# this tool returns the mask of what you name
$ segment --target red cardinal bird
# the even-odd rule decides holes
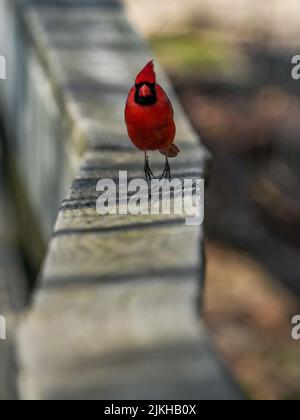
[[[154,69],[154,64],[151,60],[136,77],[135,84],[130,91],[127,101],[125,111],[125,119],[129,136],[134,145],[140,150],[145,152],[145,179],[150,181],[154,176],[149,165],[148,151],[158,150],[166,156],[166,164],[162,177],[171,178],[170,167],[168,158],[177,156],[180,150],[173,142],[176,134],[176,128],[174,120],[174,112],[169,98],[160,85],[156,83],[156,75]]]

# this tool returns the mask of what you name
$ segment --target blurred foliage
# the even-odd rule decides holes
[[[293,314],[299,313],[300,304],[299,261],[300,194],[299,187],[300,172],[299,168],[300,154],[299,138],[300,122],[299,99],[295,85],[291,85],[289,62],[293,52],[281,49],[270,50],[266,45],[253,43],[246,46],[237,40],[233,42],[227,41],[215,31],[198,32],[191,29],[185,33],[157,35],[151,38],[150,42],[156,55],[169,74],[185,109],[202,140],[214,155],[214,169],[206,199],[206,219],[208,268],[207,277],[205,314],[220,352],[251,399],[294,400],[300,399],[300,385],[299,344],[291,339],[291,319]]]
[[[184,33],[182,34],[156,35],[150,38],[150,43],[155,53],[159,58],[163,66],[173,75],[179,75],[183,73],[187,75],[196,75],[200,73],[217,72],[230,66],[231,58],[232,60],[233,50],[212,34],[208,33]]]
[[[299,343],[291,339],[291,321],[293,314],[298,313],[299,305],[297,298],[284,287],[261,266],[257,261],[246,254],[220,243],[209,241],[207,245],[208,264],[207,269],[207,284],[205,300],[205,317],[213,333],[218,349],[229,365],[234,374],[239,380],[247,396],[254,400],[299,400],[300,380],[300,348]]]

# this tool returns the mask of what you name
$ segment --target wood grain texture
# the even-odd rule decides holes
[[[131,178],[143,176],[143,156],[134,149],[128,139],[123,119],[124,106],[127,94],[137,72],[152,55],[145,44],[130,25],[119,2],[115,1],[37,1],[18,2],[17,10],[32,51],[47,80],[47,85],[55,104],[55,116],[59,111],[64,137],[53,137],[64,144],[56,153],[66,153],[66,158],[75,175],[69,192],[62,204],[32,307],[24,318],[18,338],[20,365],[20,388],[23,399],[148,399],[234,399],[242,396],[214,354],[207,333],[198,316],[204,281],[203,236],[202,227],[187,227],[184,222],[184,216],[100,216],[96,213],[97,181],[106,178],[116,179],[120,170],[128,170]],[[210,157],[188,122],[166,76],[157,62],[158,78],[170,96],[174,105],[178,130],[177,142],[183,152],[173,165],[174,175],[183,178],[207,177]],[[163,171],[163,157],[154,154],[151,158],[155,171]]]
[[[2,153],[1,137],[0,140],[0,316],[5,317],[6,323],[6,340],[0,340],[0,400],[13,400],[17,398],[17,385],[15,351],[15,338],[18,319],[21,312],[24,308],[28,293],[26,281],[15,237],[15,222],[11,205],[5,184],[4,175],[4,157]]]

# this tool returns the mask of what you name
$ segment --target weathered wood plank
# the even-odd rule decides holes
[[[58,179],[74,172],[74,181],[69,193],[62,205],[32,308],[24,319],[18,340],[21,371],[20,380],[21,395],[25,399],[102,399],[109,398],[231,399],[240,398],[240,394],[227,375],[214,354],[206,332],[198,316],[202,296],[204,263],[202,228],[185,226],[184,216],[99,216],[96,211],[97,181],[104,178],[117,178],[120,170],[128,170],[129,177],[141,177],[143,173],[143,157],[128,141],[123,115],[126,96],[137,72],[152,55],[130,25],[118,1],[36,1],[18,2],[17,10],[31,53],[25,68],[35,68],[47,93],[27,102],[30,108],[41,101],[46,114],[44,121],[47,132],[45,146],[50,148],[51,130],[54,126],[53,144],[58,144],[56,151],[59,160],[63,152],[69,168],[64,172],[64,165],[52,165],[52,172],[59,171]],[[157,66],[159,79],[166,88],[174,104],[178,132],[177,141],[183,152],[173,165],[174,175],[183,178],[206,177],[209,157],[185,116],[163,71]],[[33,117],[28,131],[34,138],[35,144],[44,141],[42,131],[36,131]],[[151,158],[155,171],[162,170],[163,158],[156,153]],[[35,185],[36,199],[40,184],[32,173],[26,181]],[[48,118],[46,103],[49,99],[52,118]],[[38,200],[40,217],[44,208]],[[32,144],[28,134],[27,152]],[[36,115],[29,108],[28,115]]]
[[[0,137],[0,316],[4,317],[6,321],[6,340],[0,340],[0,400],[12,400],[17,398],[17,383],[15,353],[15,338],[17,321],[20,313],[24,307],[27,296],[27,286],[19,254],[17,248],[14,235],[14,221],[13,214],[4,184],[4,157],[2,153],[1,141]]]
[[[233,384],[226,377],[222,368],[212,350],[205,331],[196,321],[194,300],[197,290],[193,277],[188,278],[185,274],[182,279],[159,280],[154,277],[131,284],[126,283],[82,284],[71,287],[44,289],[37,297],[34,314],[30,316],[22,331],[21,340],[27,351],[23,354],[24,362],[30,368],[23,377],[22,388],[27,398],[50,399],[62,398],[73,399],[152,399],[227,399],[238,398],[240,394]]]
[[[6,340],[0,340],[0,400],[13,400],[17,398],[17,372],[15,356],[16,351],[15,344],[15,338],[18,319],[21,311],[24,308],[28,292],[26,282],[19,255],[15,248],[12,244],[0,240],[0,315],[6,318]]]

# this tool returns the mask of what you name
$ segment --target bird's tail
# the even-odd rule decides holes
[[[175,157],[180,153],[180,149],[173,143],[166,149],[162,149],[161,148],[160,153],[168,157]]]

